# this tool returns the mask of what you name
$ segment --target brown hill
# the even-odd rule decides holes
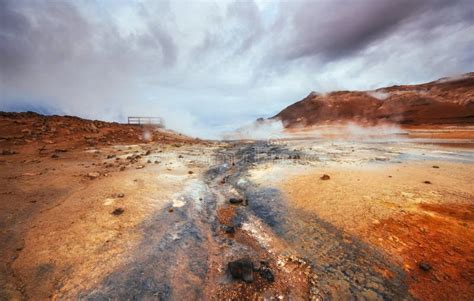
[[[387,87],[371,91],[340,91],[323,94],[312,92],[304,99],[289,106],[272,118],[281,120],[285,127],[303,127],[336,122],[340,123],[349,122],[355,122],[365,124],[394,123],[408,125],[443,124],[474,124],[474,73],[468,73],[456,78],[444,78],[428,83],[417,85],[407,85]]]
[[[150,142],[169,143],[192,143],[197,140],[165,129],[118,123],[84,119],[72,116],[46,116],[31,112],[16,113],[0,112],[0,151],[2,155],[18,152],[32,153],[37,152],[46,152],[50,150],[65,151],[77,148],[90,147],[98,147],[102,145],[133,144]]]

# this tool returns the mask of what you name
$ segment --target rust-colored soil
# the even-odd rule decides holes
[[[411,293],[422,300],[471,300],[474,296],[474,288],[472,284],[474,268],[474,177],[472,165],[446,162],[426,162],[422,163],[358,167],[350,166],[327,167],[320,170],[293,177],[283,183],[281,187],[294,206],[316,214],[337,227],[380,249],[401,266],[410,275],[409,284]],[[427,263],[431,268],[428,272],[419,267],[420,263]],[[320,180],[322,174],[329,174],[331,179],[326,181]]]
[[[372,242],[390,254],[399,257],[404,268],[410,275],[409,283],[412,294],[422,300],[471,300],[474,295],[474,289],[472,281],[474,277],[474,204],[419,204],[420,211],[386,219],[372,228],[373,233],[370,238]],[[430,270],[423,270],[420,265],[428,263]]]

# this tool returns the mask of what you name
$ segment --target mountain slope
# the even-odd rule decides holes
[[[410,125],[429,124],[474,124],[474,73],[468,73],[456,78],[443,78],[433,82],[417,85],[407,85],[387,87],[371,91],[340,91],[323,94],[312,92],[304,99],[289,106],[276,115],[271,119],[280,119],[286,127],[303,127],[336,122],[340,123],[349,122],[355,122],[363,124],[393,123]]]

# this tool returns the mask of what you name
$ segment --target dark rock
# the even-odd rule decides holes
[[[319,178],[322,180],[329,180],[330,178],[330,176],[326,174],[325,174]]]
[[[114,154],[109,154],[111,155],[107,155],[107,159],[111,159],[116,157],[116,155]]]
[[[422,183],[427,184],[433,184],[429,181],[425,181]]]
[[[188,171],[188,174],[193,174],[195,172],[192,171]]]
[[[229,202],[232,204],[241,204],[243,201],[243,199],[231,198],[230,197]]]
[[[172,207],[168,208],[168,212],[170,212],[170,213],[174,211],[174,209],[175,208]]]
[[[225,233],[230,234],[234,234],[235,232],[235,228],[236,227],[232,226],[223,225],[222,228],[223,229]]]
[[[113,215],[118,216],[124,213],[124,209],[120,207],[118,208],[116,208],[112,213]]]
[[[234,279],[239,279],[249,283],[253,282],[253,263],[248,259],[238,259],[240,260],[233,261],[228,263],[228,268],[230,272],[230,273]]]
[[[147,150],[145,154],[146,156],[151,154],[151,151],[149,150],[148,151]]]
[[[259,275],[263,278],[270,282],[274,282],[274,276],[272,272],[268,267],[264,266],[262,266],[259,270]]]
[[[180,159],[185,157],[181,156],[183,155],[179,155],[178,158],[180,158]]]
[[[63,153],[69,151],[66,149],[55,149],[55,152],[62,152]]]
[[[433,165],[432,168],[439,169],[439,166]]]
[[[123,198],[125,196],[124,193],[120,193],[118,194],[117,195],[118,198]]]
[[[420,269],[424,271],[428,271],[431,270],[432,266],[431,268],[431,265],[425,262],[420,262],[419,265],[418,265]]]
[[[293,156],[293,159],[301,159],[300,155],[298,154],[297,154]]]
[[[57,154],[53,154],[52,156],[51,154],[51,158],[56,159],[60,158],[59,157]]]

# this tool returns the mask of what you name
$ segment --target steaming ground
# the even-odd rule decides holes
[[[187,143],[185,137],[145,143],[106,143],[86,148],[69,148],[65,138],[61,147],[68,148],[68,152],[56,152],[57,156],[18,151],[1,157],[0,182],[0,240],[4,246],[1,251],[0,296],[4,299],[234,299],[345,300],[352,298],[372,300],[473,300],[472,280],[474,207],[474,145],[472,129],[406,129],[383,127],[369,129],[349,125],[336,129],[327,127],[296,133],[281,132],[278,124],[270,123],[258,129],[250,127],[241,131],[233,139],[271,137],[266,141],[248,140],[243,141]],[[259,270],[253,272],[254,281],[250,283],[231,278],[227,263],[242,258],[249,258]],[[243,201],[231,205],[230,198]]]

